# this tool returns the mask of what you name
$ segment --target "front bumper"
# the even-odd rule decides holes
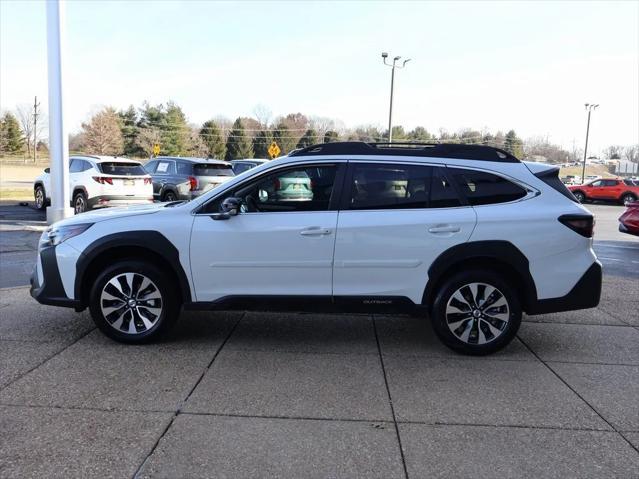
[[[88,201],[89,208],[93,209],[107,207],[126,206],[146,204],[150,204],[153,203],[153,196],[145,197],[138,197],[123,195],[103,195],[90,198]]]
[[[596,307],[599,303],[601,294],[602,282],[602,267],[600,261],[595,261],[583,275],[567,295],[562,297],[545,299],[538,300],[527,309],[526,313],[530,315],[552,313],[592,308]]]
[[[80,302],[67,297],[61,279],[56,256],[56,246],[50,246],[43,249],[39,252],[39,261],[37,262],[30,280],[31,285],[30,292],[31,296],[37,301],[42,304],[57,306],[68,307],[78,309],[81,307]],[[41,268],[42,282],[38,273],[38,268]]]

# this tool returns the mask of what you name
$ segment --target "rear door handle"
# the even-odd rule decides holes
[[[447,225],[440,225],[438,226],[431,227],[427,230],[431,233],[437,234],[438,233],[456,233],[461,231],[461,228],[459,226]]]
[[[322,236],[329,235],[333,232],[329,229],[317,227],[309,227],[300,231],[300,235],[305,236]]]

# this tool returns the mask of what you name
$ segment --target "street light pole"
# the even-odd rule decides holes
[[[409,62],[411,59],[404,60],[401,66],[396,63],[401,59],[401,56],[397,56],[393,58],[392,64],[387,62],[388,53],[384,52],[383,51],[382,56],[384,64],[392,68],[391,78],[390,99],[389,115],[388,138],[388,142],[391,143],[392,141],[392,118],[393,108],[394,86],[394,76],[396,68],[404,68],[407,62]]]
[[[587,121],[587,127],[585,143],[583,162],[582,169],[582,174],[581,181],[583,185],[585,178],[585,171],[586,165],[587,153],[589,134],[589,128],[590,122],[591,112],[599,106],[599,104],[593,104],[585,103],[585,107],[588,112]]]

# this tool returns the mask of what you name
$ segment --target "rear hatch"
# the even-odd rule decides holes
[[[97,164],[98,168],[102,175],[93,179],[106,186],[105,194],[112,195],[138,197],[147,199],[152,196],[152,181],[150,175],[146,173],[141,164],[135,163],[112,161],[114,162],[104,162]]]
[[[194,163],[192,173],[198,183],[195,192],[202,193],[211,189],[231,179],[235,175],[230,164],[218,163]]]

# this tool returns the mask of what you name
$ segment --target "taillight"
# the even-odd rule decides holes
[[[144,178],[144,182],[145,186],[147,184],[152,184],[152,179],[150,178]]]
[[[113,185],[113,183],[112,178],[108,177],[98,177],[94,176],[93,179],[100,184],[106,184]]]
[[[594,217],[589,215],[561,215],[558,219],[561,223],[577,233],[585,237],[589,238],[593,237],[594,233],[594,229],[595,221]]]
[[[188,179],[190,183],[190,191],[194,191],[198,189],[198,182],[197,178],[193,177],[194,176],[189,176]]]

